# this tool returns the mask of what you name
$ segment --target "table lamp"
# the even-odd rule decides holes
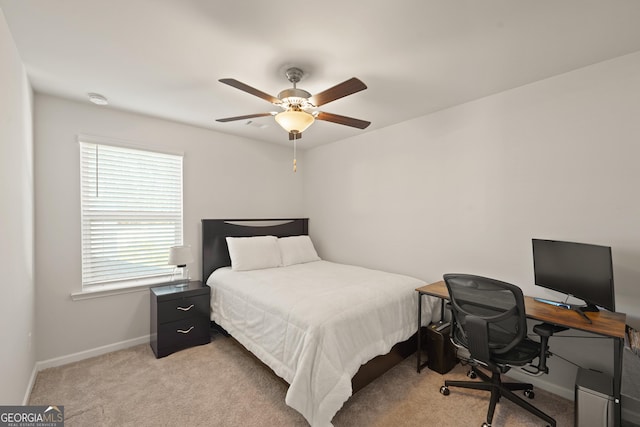
[[[187,264],[193,261],[193,257],[191,251],[191,247],[187,244],[182,246],[173,246],[169,248],[169,255],[168,264],[175,266],[171,277],[171,281],[184,281],[189,279],[189,272]]]

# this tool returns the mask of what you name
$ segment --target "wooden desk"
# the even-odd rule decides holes
[[[602,310],[598,312],[591,312],[585,313],[592,323],[588,322],[578,314],[570,310],[536,301],[533,297],[525,296],[525,309],[527,317],[535,320],[596,334],[614,339],[614,379],[615,425],[620,426],[621,418],[620,394],[621,390],[622,358],[624,342],[626,321],[626,314]],[[415,289],[418,293],[418,336],[417,369],[419,373],[424,366],[421,362],[421,355],[420,351],[421,345],[420,334],[422,303],[422,296],[427,295],[442,298],[444,308],[444,300],[449,300],[449,294],[444,280]]]

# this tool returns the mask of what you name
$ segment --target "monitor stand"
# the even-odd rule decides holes
[[[550,300],[542,298],[536,297],[535,296],[534,300],[543,303],[571,310],[579,314],[584,319],[589,323],[593,322],[586,316],[585,311],[599,311],[596,306],[591,304],[587,304],[584,306],[580,306],[572,304]]]
[[[590,303],[586,303],[586,305],[580,307],[580,310],[584,312],[597,312],[601,311],[599,309],[596,305]]]

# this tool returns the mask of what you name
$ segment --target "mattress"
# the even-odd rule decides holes
[[[211,288],[211,319],[228,331],[233,337],[290,384],[285,402],[301,413],[312,426],[330,426],[332,418],[352,393],[351,379],[360,366],[376,356],[388,353],[393,345],[407,339],[417,330],[417,296],[415,289],[425,283],[412,277],[326,261],[318,261],[284,267],[247,271],[233,271],[230,267],[217,269],[206,281]],[[425,324],[439,318],[439,303],[436,298],[423,300],[423,320]]]

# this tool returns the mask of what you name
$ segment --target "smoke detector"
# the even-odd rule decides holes
[[[94,93],[89,93],[88,96],[90,102],[94,103],[94,104],[103,106],[104,105],[108,105],[108,101],[107,98],[100,94]]]

